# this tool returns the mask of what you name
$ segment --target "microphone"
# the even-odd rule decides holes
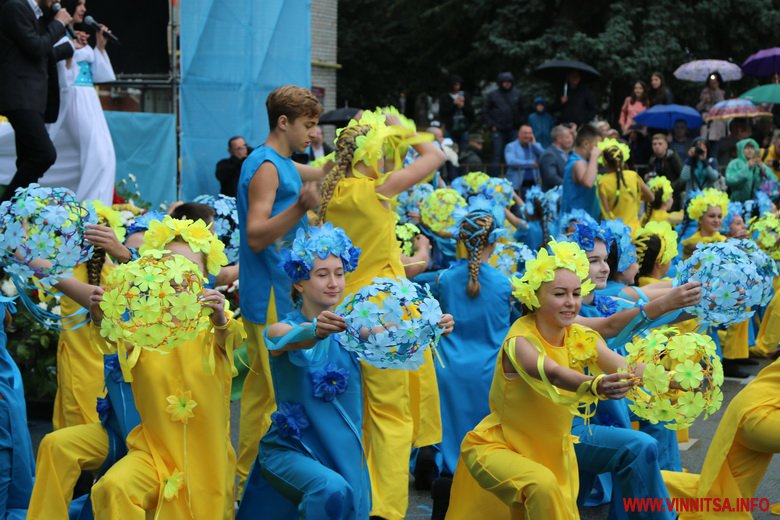
[[[111,32],[107,30],[102,30],[100,25],[93,17],[88,15],[84,19],[84,23],[88,26],[94,29],[99,32],[102,31],[104,35],[106,35],[109,39],[118,44],[120,43],[118,38]]]
[[[72,25],[66,25],[65,28],[67,33],[72,39],[76,39],[76,35]],[[52,15],[56,15],[57,12],[62,8],[60,2],[52,3],[51,9]]]

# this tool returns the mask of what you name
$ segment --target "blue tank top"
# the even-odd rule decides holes
[[[561,207],[560,214],[564,214],[574,209],[581,209],[589,213],[595,220],[599,221],[601,217],[601,212],[595,182],[593,187],[587,188],[575,182],[573,178],[573,168],[575,163],[584,159],[574,152],[572,152],[565,166],[561,202]]]
[[[271,291],[273,287],[277,316],[284,316],[293,310],[291,295],[291,281],[280,266],[280,250],[290,246],[299,228],[306,228],[307,224],[305,216],[283,237],[274,244],[256,254],[250,247],[247,238],[247,223],[249,188],[252,179],[264,162],[270,162],[277,168],[279,184],[270,216],[274,216],[285,210],[296,202],[302,185],[302,180],[291,159],[284,157],[268,146],[263,145],[254,150],[244,161],[238,183],[237,198],[240,237],[239,260],[241,267],[239,274],[239,284],[241,292],[246,296],[240,302],[243,318],[255,324],[265,324]]]

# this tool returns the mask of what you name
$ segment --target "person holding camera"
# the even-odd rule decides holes
[[[702,190],[709,187],[715,187],[719,177],[717,161],[713,158],[707,158],[707,144],[704,138],[700,137],[693,140],[693,146],[687,151],[687,158],[682,168],[680,175],[680,179],[681,183],[685,183],[685,192],[690,193],[696,190]]]
[[[766,180],[776,180],[771,170],[761,160],[758,143],[749,137],[740,141],[736,144],[737,152],[737,158],[730,161],[726,170],[726,181],[729,187],[732,201],[742,202],[753,198],[756,191],[760,189],[760,184]]]

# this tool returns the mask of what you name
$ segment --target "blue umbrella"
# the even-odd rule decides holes
[[[676,121],[681,120],[685,121],[688,128],[697,128],[703,125],[703,120],[698,111],[688,106],[672,104],[673,105],[657,105],[641,112],[634,117],[634,121],[638,124],[653,128],[668,130],[673,129]]]

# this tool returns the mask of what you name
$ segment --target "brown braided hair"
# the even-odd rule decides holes
[[[363,125],[344,128],[341,132],[336,142],[336,165],[328,174],[323,182],[321,199],[317,222],[318,225],[324,222],[328,204],[339,181],[347,175],[352,169],[352,162],[355,151],[357,147],[357,137],[365,135],[371,130],[371,126]]]
[[[96,286],[100,285],[102,269],[105,263],[106,257],[106,253],[105,249],[98,247],[94,247],[93,254],[86,264],[88,284]],[[98,224],[104,226],[108,226],[108,221],[103,217],[98,217]]]
[[[494,220],[491,215],[480,212],[478,218],[473,218],[472,214],[463,219],[460,225],[459,234],[458,238],[465,244],[468,252],[468,260],[469,278],[466,289],[468,295],[473,298],[479,295],[480,291],[479,275],[481,268],[481,254],[488,245],[489,235],[494,227]]]
[[[624,161],[621,150],[615,146],[604,149],[602,153],[605,164],[608,168],[614,168],[617,179],[616,186],[616,195],[615,200],[612,204],[612,210],[616,206],[619,200],[621,185],[625,187],[627,186],[623,174]]]

